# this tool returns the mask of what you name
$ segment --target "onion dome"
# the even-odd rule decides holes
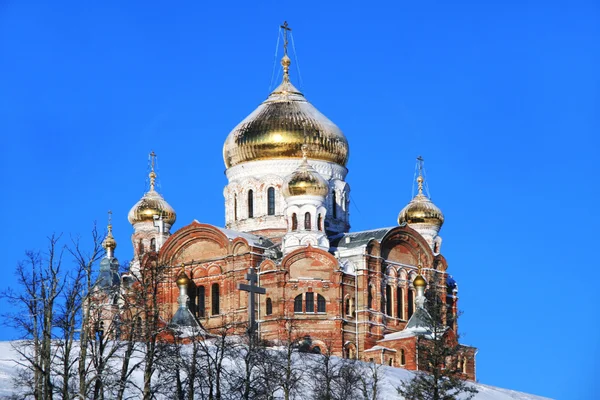
[[[176,283],[178,286],[182,286],[182,285],[186,286],[188,285],[190,280],[185,272],[184,266],[182,264],[182,268],[177,278]]]
[[[152,160],[152,170],[149,175],[150,179],[150,190],[144,194],[142,198],[135,204],[129,212],[128,217],[129,222],[133,225],[140,222],[149,221],[153,221],[155,216],[161,217],[166,224],[173,225],[176,220],[176,214],[174,210],[155,189],[156,174],[154,171],[154,157],[156,156],[153,151],[151,154]]]
[[[107,235],[102,243],[103,248],[108,251],[109,249],[113,251],[114,251],[117,245],[116,241],[112,234],[112,225],[110,222],[108,225],[108,230]],[[111,213],[110,211],[109,214]]]
[[[329,191],[328,182],[308,163],[306,153],[306,146],[302,145],[303,156],[303,160],[297,169],[285,179],[282,189],[282,191],[285,197],[305,195],[326,197]]]
[[[427,224],[434,225],[439,230],[444,222],[444,217],[442,212],[428,197],[423,194],[423,185],[424,179],[421,175],[417,178],[418,186],[418,193],[401,211],[398,217],[398,223],[401,224],[406,223],[410,225],[415,224]]]
[[[427,284],[425,280],[421,274],[418,274],[416,278],[414,279],[413,284],[415,288],[424,287],[426,287]]]
[[[311,158],[332,162],[345,166],[349,156],[349,146],[346,138],[340,129],[331,121],[316,109],[289,80],[289,67],[291,62],[286,52],[281,61],[284,73],[282,82],[259,107],[235,127],[228,136],[225,142],[223,150],[224,161],[227,168],[246,162],[266,159],[301,158],[302,154],[301,148],[303,144],[309,144],[311,151]]]

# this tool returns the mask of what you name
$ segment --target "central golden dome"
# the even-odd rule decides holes
[[[311,159],[329,161],[345,166],[349,156],[349,146],[346,138],[340,129],[306,100],[303,94],[290,83],[288,72],[290,61],[286,54],[282,60],[284,71],[283,82],[276,88],[262,104],[231,131],[224,144],[223,153],[225,164],[227,168],[249,161],[269,159],[302,158],[302,145],[307,144],[310,150]]]

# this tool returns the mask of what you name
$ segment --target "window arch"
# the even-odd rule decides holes
[[[350,298],[348,297],[346,297],[344,304],[344,309],[345,315],[349,316],[351,315],[350,306]]]
[[[237,194],[235,194],[234,197],[233,212],[234,210],[234,220],[236,221],[238,220],[237,199]]]
[[[404,315],[404,309],[403,294],[403,290],[401,287],[397,287],[396,290],[396,317],[400,319],[403,319]]]
[[[332,216],[335,220],[337,217],[337,200],[335,191],[332,191]]]
[[[203,286],[198,286],[197,289],[197,296],[196,300],[197,304],[196,309],[196,315],[201,318],[205,317],[205,287]]]
[[[307,230],[311,230],[311,216],[310,212],[306,212],[304,218],[304,229]]]
[[[211,287],[212,307],[212,315],[216,315],[220,314],[220,302],[219,285],[218,283],[214,283]]]
[[[392,288],[390,284],[386,285],[386,313],[388,316],[392,316],[392,307],[393,301],[392,292]]]
[[[275,215],[275,191],[274,187],[269,187],[267,191],[267,214],[270,215]]]
[[[305,312],[308,313],[313,313],[314,311],[314,293],[312,292],[307,292],[305,295]]]
[[[294,312],[297,313],[302,313],[303,309],[302,298],[302,294],[300,294],[296,296],[294,300]]]
[[[400,365],[404,366],[406,363],[406,358],[405,351],[406,350],[402,349],[400,351]]]
[[[411,289],[409,289],[408,294],[408,318],[410,319],[412,316],[415,310],[414,309],[414,291]]]
[[[271,298],[267,298],[266,301],[266,315],[271,315],[272,313],[272,302]]]
[[[318,294],[317,297],[317,312],[320,313],[326,313],[326,303],[325,299],[322,295]]]
[[[253,218],[253,190],[249,190],[248,193],[247,203],[248,207],[248,218]]]
[[[319,212],[317,220],[317,228],[320,232],[321,231],[323,230],[322,223],[322,216]]]
[[[298,230],[297,229],[298,222],[296,213],[293,213],[292,216],[292,226],[291,230],[294,231]]]

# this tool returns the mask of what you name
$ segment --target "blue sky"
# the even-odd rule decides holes
[[[159,189],[178,213],[177,229],[195,220],[223,226],[224,214],[222,190],[225,184],[222,145],[229,131],[268,96],[279,24],[287,19],[292,27],[297,57],[293,57],[292,78],[309,100],[344,131],[350,143],[351,230],[395,225],[398,212],[410,200],[415,157],[423,154],[433,200],[445,213],[443,252],[460,287],[461,328],[464,342],[479,348],[477,371],[480,382],[563,399],[589,399],[597,388],[599,328],[593,254],[598,248],[598,152],[600,72],[600,4],[575,1],[553,2],[310,2],[142,2],[9,2],[0,3],[0,115],[3,229],[1,246],[3,285],[13,285],[12,270],[26,249],[42,248],[51,232],[86,236],[95,220],[104,226],[108,209],[113,209],[118,258],[128,260],[132,253],[127,212],[146,190],[147,155],[153,148],[158,155]],[[14,333],[3,330],[0,339],[10,339]]]

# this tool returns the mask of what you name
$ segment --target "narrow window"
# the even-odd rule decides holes
[[[368,308],[371,309],[372,309],[373,297],[373,287],[371,286],[369,286],[368,293]]]
[[[268,210],[268,215],[275,215],[275,190],[273,187],[269,187],[267,193],[268,202],[267,206]]]
[[[297,217],[296,213],[293,213],[292,216],[292,231],[296,231],[297,230],[298,220],[297,222]]]
[[[234,220],[237,221],[238,219],[237,201],[237,195],[234,195],[234,206],[233,204],[234,212]]]
[[[388,363],[389,366],[393,366],[393,358],[389,358]]]
[[[249,190],[248,193],[248,218],[253,218],[253,190]]]
[[[325,299],[322,295],[318,294],[317,297],[317,312],[320,313],[325,313],[326,311],[326,304]]]
[[[387,285],[386,288],[386,313],[388,316],[392,316],[392,306],[393,300],[392,293],[392,289],[391,285]]]
[[[203,318],[205,317],[205,287],[203,286],[198,286],[197,289],[197,316]]]
[[[314,293],[310,292],[307,292],[305,296],[305,312],[308,313],[313,313],[314,311]]]
[[[212,315],[217,315],[220,313],[219,294],[219,284],[217,283],[213,283],[215,284],[212,284],[211,292],[212,300]]]
[[[150,249],[155,252],[156,250],[156,240],[155,238],[151,238],[150,245]]]
[[[138,251],[139,255],[140,255],[144,254],[145,248],[144,250],[144,245],[142,239],[140,239],[138,243]]]
[[[463,358],[462,367],[463,373],[466,374],[467,374],[467,358],[465,358],[467,357]]]
[[[271,298],[267,298],[266,301],[266,315],[271,315],[272,313],[272,302]]]
[[[350,305],[350,298],[346,298],[345,301],[345,315],[351,316]]]
[[[302,294],[299,295],[294,298],[294,312],[297,313],[302,313]]]
[[[337,203],[336,194],[334,190],[332,193],[332,216],[335,220],[337,217]]]
[[[322,215],[320,214],[318,214],[317,224],[317,228],[320,232],[321,231],[323,230],[322,225]]]
[[[400,363],[403,367],[406,364],[405,351],[406,350],[402,349],[400,351]]]
[[[305,213],[304,222],[304,226],[305,230],[311,230],[311,214],[308,212]]]
[[[412,316],[415,310],[414,309],[414,292],[412,289],[408,291],[408,318],[410,319]]]
[[[397,286],[396,290],[397,304],[396,313],[396,317],[400,319],[403,319],[404,314],[403,295],[403,289]]]

